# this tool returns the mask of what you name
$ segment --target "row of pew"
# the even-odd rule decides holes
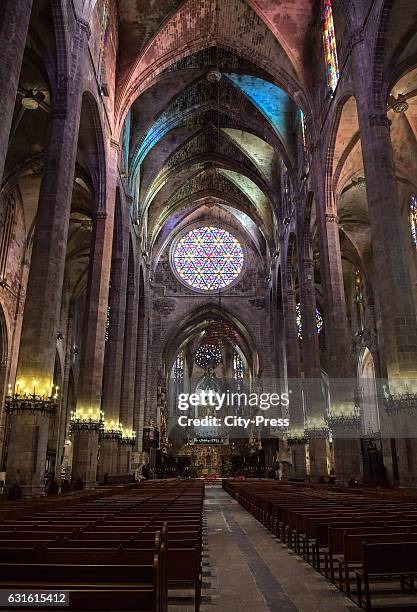
[[[200,481],[173,481],[143,481],[135,487],[108,490],[107,495],[100,495],[55,508],[50,504],[42,511],[16,513],[14,517],[0,519],[0,590],[22,589],[36,591],[48,590],[69,592],[69,610],[131,611],[164,612],[168,609],[168,589],[193,589],[195,612],[199,611],[201,599],[202,563],[202,534],[204,483]],[[58,605],[49,605],[45,610],[63,609]],[[0,610],[9,610],[7,606],[0,606]],[[24,609],[42,609],[38,606]]]
[[[414,582],[417,572],[417,501],[411,497],[405,498],[392,492],[390,496],[346,489],[336,491],[273,481],[247,481],[223,480],[223,488],[279,539],[325,576],[360,607],[371,610],[375,605],[398,610],[400,601],[402,608],[417,610],[417,593]]]

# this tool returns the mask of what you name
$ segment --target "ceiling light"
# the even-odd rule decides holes
[[[26,96],[21,100],[22,107],[26,109],[27,110],[34,110],[38,109],[39,105],[39,102],[35,98],[27,96]]]
[[[222,77],[222,75],[220,71],[216,69],[212,69],[210,70],[209,70],[206,76],[207,80],[211,83],[216,83],[220,81]]]

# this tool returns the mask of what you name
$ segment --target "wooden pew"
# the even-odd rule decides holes
[[[416,542],[376,543],[370,543],[364,542],[362,545],[362,568],[356,570],[358,606],[363,607],[363,597],[362,584],[364,590],[366,611],[371,609],[371,582],[384,576],[396,577],[400,578],[401,585],[404,589],[406,583],[405,578],[409,578],[414,603],[417,603],[417,596],[414,586],[414,578],[417,573],[417,540]]]
[[[167,599],[164,595],[160,572],[160,561],[155,554],[153,565],[68,565],[0,563],[0,589],[26,589],[67,590],[78,593],[75,597],[75,604],[79,609],[90,610],[97,610],[97,599],[104,600],[106,591],[109,597],[109,607],[103,608],[110,611],[118,596],[118,602],[116,610],[120,612],[126,609],[131,611],[133,603],[147,606],[136,610],[152,610],[152,612],[167,612]],[[73,609],[72,595],[70,593],[70,609]],[[81,604],[93,606],[81,608]],[[125,600],[128,608],[123,608]],[[142,590],[143,597],[138,596]]]

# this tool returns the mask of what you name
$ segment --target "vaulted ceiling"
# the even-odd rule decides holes
[[[309,3],[285,3],[285,9],[276,1],[268,10],[267,3],[235,0],[226,3],[214,0],[131,1],[121,0],[119,14],[120,24],[119,37],[120,59],[119,110],[125,119],[124,140],[132,187],[137,190],[139,213],[147,225],[147,249],[158,258],[158,252],[178,230],[190,222],[216,217],[228,220],[264,254],[273,249],[274,232],[279,222],[279,204],[277,200],[281,159],[289,169],[295,164],[295,144],[294,131],[299,111],[293,100],[294,91],[302,91],[304,79],[300,40],[306,41],[311,15]]]

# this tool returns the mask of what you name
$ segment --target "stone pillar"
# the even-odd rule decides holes
[[[95,215],[89,266],[88,289],[84,326],[83,343],[81,351],[80,371],[76,412],[72,427],[74,436],[73,479],[81,478],[87,487],[92,487],[96,483],[99,433],[104,427],[101,402],[107,311],[112,250],[118,147],[114,141],[109,149],[106,186],[106,210],[98,210]]]
[[[61,475],[63,451],[67,432],[68,420],[69,417],[68,404],[69,377],[73,358],[73,344],[72,346],[74,320],[73,319],[74,314],[72,309],[68,309],[66,333],[65,334],[66,345],[64,371],[61,393],[61,412],[58,431],[57,455],[56,470],[56,476],[58,479]]]
[[[334,441],[336,477],[342,482],[346,482],[353,476],[359,477],[361,469],[360,433],[357,428],[355,420],[355,385],[356,375],[351,358],[351,344],[348,327],[339,234],[339,221],[331,195],[325,195],[325,179],[320,146],[315,146],[313,150],[313,171],[319,240],[321,275],[325,299],[324,330],[329,360],[327,366],[330,379],[331,423]],[[343,459],[343,453],[349,448],[349,458]]]
[[[4,403],[5,397],[7,393],[6,383],[8,375],[9,366],[7,356],[6,354],[0,362],[0,398],[1,402],[0,415],[0,467],[2,466],[3,460],[4,446],[5,438],[6,416],[4,408]]]
[[[293,476],[299,478],[305,478],[307,474],[306,469],[306,457],[304,437],[304,420],[303,405],[301,383],[301,373],[298,330],[296,316],[296,295],[291,275],[287,272],[282,274],[282,279],[283,285],[282,290],[284,301],[284,316],[286,347],[288,387],[290,395],[289,412],[290,410],[291,450],[293,469]]]
[[[124,236],[116,236],[117,230],[116,227],[113,247],[116,252],[112,260],[111,281],[109,296],[110,317],[105,355],[103,394],[102,409],[104,413],[105,427],[106,432],[101,443],[99,473],[101,480],[104,474],[116,474],[118,470],[118,442],[121,435],[119,424],[121,393],[122,384],[126,305],[127,277],[127,254],[123,248]]]
[[[309,234],[305,232],[299,253],[300,306],[302,329],[302,340],[301,344],[303,359],[304,381],[303,385],[307,420],[306,434],[309,439],[310,477],[313,481],[328,476],[327,464],[328,442],[326,433],[325,410],[325,402],[321,387],[320,359],[316,317],[316,299],[314,277],[314,266],[311,254],[311,246]]]
[[[130,457],[133,445],[129,443],[129,439],[133,440],[136,436],[137,432],[133,429],[133,420],[135,389],[136,369],[136,359],[138,332],[138,289],[134,270],[136,267],[134,262],[129,261],[129,269],[127,291],[125,333],[122,384],[120,408],[120,420],[123,431],[123,438],[119,447],[119,473],[130,473]]]
[[[363,37],[354,39],[352,54],[352,62],[365,176],[372,244],[373,266],[376,278],[376,290],[379,302],[384,343],[384,358],[390,381],[399,378],[417,379],[417,325],[411,283],[407,261],[396,177],[390,135],[390,124],[386,112],[386,105],[376,101],[369,75],[373,73],[369,49]]]
[[[6,159],[9,138],[21,69],[25,47],[33,0],[2,0],[0,8],[0,82],[2,86],[0,90],[0,184],[3,176],[5,159]]]
[[[390,135],[390,122],[387,116],[385,96],[375,94],[372,86],[373,82],[369,75],[374,73],[372,58],[361,28],[352,34],[351,42],[352,52],[352,63],[365,177],[372,245],[373,267],[375,275],[375,292],[378,300],[383,340],[383,358],[388,376],[390,393],[401,394],[409,390],[417,394],[417,334],[416,315],[406,251],[406,241],[403,230],[397,182]],[[398,460],[400,484],[407,483],[409,471],[406,467],[407,461]],[[406,415],[393,416],[392,429],[405,430]],[[416,447],[415,441],[410,439],[407,448]],[[397,447],[402,449],[405,445],[399,441]],[[413,434],[406,432],[405,436]]]
[[[18,396],[7,408],[11,416],[11,431],[7,463],[7,485],[19,482],[26,495],[34,494],[43,491],[45,462],[48,436],[48,414],[55,408],[52,389],[56,347],[65,264],[67,239],[76,156],[81,103],[80,73],[75,67],[73,79],[68,89],[67,105],[52,109],[39,198],[20,343],[15,392]],[[78,50],[82,58],[87,38],[86,25],[78,22],[76,36],[79,40]],[[30,403],[22,404],[25,397],[30,398]],[[62,96],[56,95],[62,105]],[[26,411],[27,406],[31,408],[30,412]]]
[[[142,453],[143,447],[143,430],[145,426],[146,390],[148,380],[147,376],[148,372],[147,367],[148,360],[147,358],[149,342],[149,322],[147,302],[145,294],[144,284],[141,284],[139,291],[139,305],[138,328],[137,356],[136,363],[135,396],[134,423],[134,427],[137,434],[137,450]]]

